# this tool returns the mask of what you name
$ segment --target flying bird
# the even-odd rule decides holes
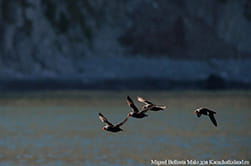
[[[144,109],[145,109],[153,111],[162,111],[168,107],[166,106],[162,106],[156,105],[151,102],[150,101],[138,96],[137,95],[137,100],[140,102],[146,104],[141,108]]]
[[[98,116],[100,120],[104,123],[105,123],[105,126],[101,129],[112,132],[118,132],[123,130],[119,127],[122,126],[128,119],[128,117],[125,118],[122,122],[115,125],[114,125],[108,121],[106,117],[104,117],[104,115],[100,113],[99,112]]]
[[[217,113],[213,111],[206,108],[201,107],[197,109],[193,112],[196,113],[197,117],[200,117],[201,115],[205,115],[209,116],[210,119],[215,126],[217,126],[217,122],[214,115],[215,114]]]
[[[128,113],[128,117],[140,118],[144,118],[145,117],[149,115],[145,114],[148,110],[149,109],[146,109],[139,111],[137,107],[135,105],[132,99],[128,96],[127,97],[127,104],[131,107],[131,111],[132,112]]]

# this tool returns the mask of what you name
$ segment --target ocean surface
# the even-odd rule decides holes
[[[251,161],[251,92],[246,91],[151,91],[43,91],[37,92],[5,92],[0,94],[0,166],[112,166],[124,165],[133,166],[146,166],[151,165],[151,160],[244,160]],[[157,104],[163,104],[168,106],[167,110],[159,112],[148,112],[149,116],[143,119],[137,119],[131,118],[121,127],[124,131],[117,133],[112,133],[102,130],[103,124],[98,118],[97,114],[101,112],[113,123],[122,121],[126,116],[130,110],[125,100],[127,95],[131,96],[137,106],[142,106],[136,100],[136,96],[141,96],[146,98]],[[198,118],[192,111],[199,106],[204,106],[217,111],[216,118],[218,122],[218,127],[213,126],[208,117],[204,116]]]

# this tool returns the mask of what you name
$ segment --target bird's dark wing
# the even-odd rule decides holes
[[[210,113],[208,114],[216,114],[216,112],[208,109],[206,110]]]
[[[139,112],[141,113],[145,113],[150,109],[144,109]]]
[[[119,127],[123,125],[128,119],[128,117],[127,117],[120,123],[115,125],[115,127]]]
[[[149,101],[141,97],[137,96],[137,100],[140,102],[144,103],[145,104],[153,105],[154,104]]]
[[[162,110],[166,109],[166,106],[153,106],[151,109],[151,110],[156,111]]]
[[[129,106],[130,106],[132,111],[135,113],[139,112],[138,108],[134,105],[134,103],[130,97],[128,95],[127,97],[127,102]]]
[[[207,115],[212,114],[216,114],[216,112],[211,110],[207,108],[201,108],[203,107],[199,108],[200,112],[203,114]]]
[[[104,115],[100,113],[98,115],[100,116],[98,116],[100,120],[104,123],[109,126],[113,126],[113,124],[108,121],[106,117],[102,116]]]
[[[216,120],[214,116],[214,113],[210,113],[209,116],[210,119],[215,126],[217,126],[217,124]]]

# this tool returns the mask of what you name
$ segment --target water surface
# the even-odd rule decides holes
[[[251,119],[251,92],[194,92],[190,91],[186,92],[164,92],[152,91],[148,92],[136,91],[70,91],[68,92],[43,92],[9,93],[1,94],[0,99],[0,165],[36,165],[55,166],[82,165],[86,166],[91,165],[110,165],[151,165],[151,160],[207,160],[211,159],[216,160],[250,160],[251,146],[251,133],[250,129]],[[145,119],[129,119],[127,123],[122,127],[125,131],[118,133],[112,133],[101,131],[103,125],[97,117],[97,113],[101,112],[112,122],[118,122],[124,119],[127,114],[129,109],[125,101],[127,94],[136,99],[136,95],[141,95],[157,103],[168,105],[168,110],[161,112],[148,112],[149,116]],[[215,128],[207,117],[197,118],[193,113],[193,109],[199,106],[206,106],[217,111],[216,118],[218,122],[219,126]],[[139,107],[140,103],[134,101]]]

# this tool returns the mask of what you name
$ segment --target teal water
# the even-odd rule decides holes
[[[251,146],[251,133],[250,129],[251,121],[250,104],[251,98],[249,94],[243,93],[213,93],[203,92],[197,93],[189,92],[184,95],[179,92],[175,93],[163,92],[137,92],[122,92],[118,94],[117,92],[74,92],[74,94],[65,92],[58,94],[52,94],[48,92],[45,94],[10,94],[1,96],[0,117],[0,166],[11,165],[43,165],[47,166],[81,165],[85,166],[92,165],[138,165],[151,165],[151,160],[207,160],[211,159],[216,160],[250,160]],[[161,112],[149,112],[149,117],[142,119],[134,119],[130,118],[127,123],[122,126],[124,131],[119,133],[113,133],[105,132],[100,129],[104,126],[99,120],[97,116],[97,112],[101,112],[112,122],[118,122],[124,119],[129,111],[129,109],[125,102],[125,98],[127,94],[131,95],[134,99],[138,93],[147,97],[158,103],[168,105],[168,110]],[[193,113],[193,109],[199,105],[198,102],[211,108],[214,108],[217,112],[216,116],[219,126],[215,128],[207,117],[197,118]],[[138,106],[141,105],[135,101]]]

